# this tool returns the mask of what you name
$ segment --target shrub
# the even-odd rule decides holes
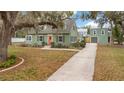
[[[72,46],[75,47],[80,47],[80,43],[78,42],[74,43],[72,43]]]
[[[75,42],[77,43],[72,43],[72,47],[78,48],[82,48],[85,47],[86,44],[84,40],[80,41]]]
[[[53,41],[51,44],[51,48],[55,48],[55,43]]]
[[[28,47],[28,44],[20,44],[21,47]]]
[[[59,48],[68,48],[68,46],[67,45],[59,44],[54,47]]]
[[[34,47],[38,47],[38,45],[39,44],[35,43],[31,46]]]
[[[42,46],[45,46],[47,44],[44,42],[42,42]]]
[[[9,67],[14,64],[15,64],[16,60],[16,56],[15,55],[11,55],[8,59],[8,60],[0,64],[0,68],[5,68]]]
[[[9,67],[15,63],[15,60],[14,59],[11,59],[7,60],[7,61],[2,63],[1,65],[0,63],[0,68],[5,68]]]
[[[58,44],[57,47],[58,48],[62,48],[64,46],[62,44]]]
[[[51,44],[52,49],[53,48],[68,48],[68,46],[60,43],[56,45],[55,44],[53,41]]]
[[[80,47],[85,47],[86,43],[83,39],[80,43]]]
[[[8,58],[10,59],[14,59],[15,60],[16,59],[16,55],[12,55]]]

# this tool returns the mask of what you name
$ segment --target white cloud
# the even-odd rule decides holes
[[[79,27],[78,32],[83,32],[87,31],[87,29],[81,28],[80,29]]]
[[[110,28],[110,24],[108,23],[106,23],[106,25],[105,23],[103,27],[106,28]]]
[[[92,22],[88,22],[88,23],[84,25],[87,26],[91,26],[91,28],[97,28],[98,27],[98,23],[95,23],[94,21],[90,21]]]

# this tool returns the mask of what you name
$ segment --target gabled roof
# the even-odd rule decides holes
[[[70,18],[69,18],[65,20],[64,19],[64,23],[66,27],[67,28],[64,30],[68,31],[72,31],[70,30],[74,27],[73,26],[77,28],[74,20]]]

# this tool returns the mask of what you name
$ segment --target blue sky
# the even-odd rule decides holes
[[[77,26],[77,27],[81,27],[85,25],[90,22],[92,21],[86,20],[79,19],[75,21]]]
[[[84,20],[79,18],[80,15],[81,17],[81,13],[84,13],[85,15],[89,12],[85,11],[75,11],[73,17],[76,17],[80,19],[75,20],[77,27],[81,27],[85,25],[90,22],[92,21],[90,20]]]
[[[83,17],[85,17],[90,13],[87,11],[74,11],[74,15],[71,17],[75,19],[76,18],[75,22],[76,22],[77,27],[89,26],[94,27],[98,27],[100,25],[94,21],[96,20],[87,19],[89,20],[80,19],[82,18],[79,16],[83,15]],[[102,26],[105,28],[109,28],[111,26],[109,25],[111,24],[107,23]]]

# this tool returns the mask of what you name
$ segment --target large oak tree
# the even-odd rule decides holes
[[[38,26],[39,25],[47,24],[54,25],[52,26],[56,28],[60,27],[63,27],[63,20],[67,18],[73,14],[73,12],[67,11],[59,11],[61,12],[53,11],[42,11],[44,12],[38,11],[32,11],[28,12],[30,11],[25,12],[27,11],[22,12],[21,10],[21,12],[17,11],[4,11],[0,12],[0,61],[5,61],[7,59],[8,55],[7,54],[9,53],[7,53],[9,42],[10,44],[12,34],[14,34],[17,29],[20,29],[26,27],[31,28],[29,27],[34,27],[34,28]]]

